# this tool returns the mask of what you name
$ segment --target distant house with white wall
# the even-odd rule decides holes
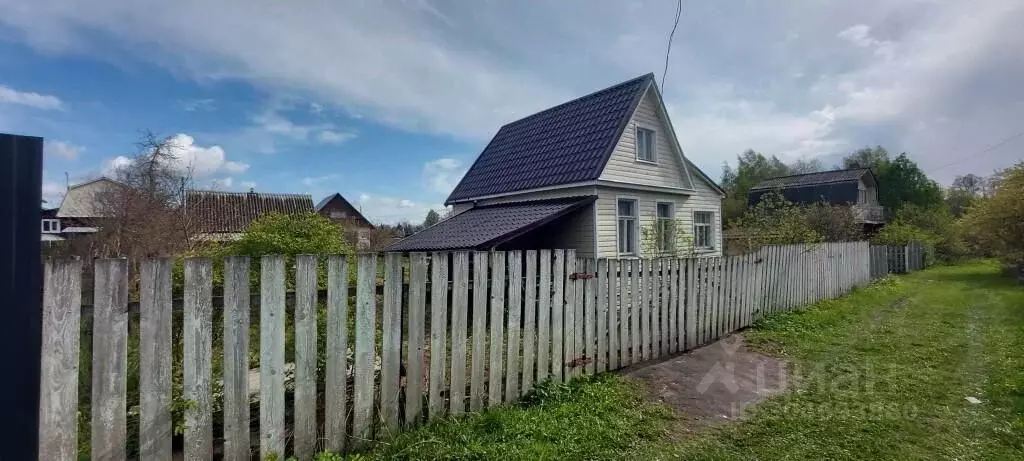
[[[388,247],[389,251],[474,250],[497,249],[574,248],[581,257],[628,257],[690,254],[721,255],[721,207],[725,192],[686,158],[674,131],[653,74],[647,74],[520,119],[501,127],[445,202],[454,209],[452,217]]]
[[[60,206],[55,209],[47,209],[42,211],[41,230],[41,240],[46,241],[60,241],[82,235],[94,234],[102,228],[104,220],[113,217],[108,203],[104,203],[119,190],[125,186],[121,183],[105,177],[70,186],[66,192]]]

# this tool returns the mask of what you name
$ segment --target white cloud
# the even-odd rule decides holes
[[[217,189],[231,189],[234,183],[234,179],[231,177],[225,177],[223,178],[219,178],[212,181],[213,186]]]
[[[220,146],[215,145],[207,147],[196,145],[193,137],[187,134],[180,133],[168,138],[167,143],[168,152],[172,157],[171,166],[180,171],[189,173],[195,178],[207,178],[220,172],[231,173],[241,173],[248,170],[249,165],[241,162],[227,160],[225,152]],[[104,167],[104,174],[111,175],[119,168],[131,164],[131,159],[124,156],[118,156],[106,161]]]
[[[44,151],[46,155],[58,156],[65,159],[74,160],[78,158],[79,154],[85,150],[85,148],[67,142],[56,140],[46,140],[44,143]]]
[[[31,92],[24,92],[16,90],[5,85],[0,85],[0,103],[6,103],[26,106],[44,110],[61,110],[63,107],[63,102],[55,96]],[[0,21],[3,21],[1,17]]]
[[[251,189],[255,189],[257,185],[257,183],[253,181],[242,181],[241,183],[240,181],[240,186],[244,189],[248,190]]]
[[[442,194],[449,194],[454,188],[465,173],[466,169],[462,161],[454,158],[440,158],[435,160],[428,162],[423,166],[422,173],[424,184],[429,190]]]
[[[371,195],[363,192],[358,198],[357,205],[363,214],[373,222],[378,222],[391,224],[403,221],[414,223],[421,223],[429,210],[433,209],[437,210],[443,214],[445,208],[443,204],[418,202],[413,200],[396,197]]]
[[[200,99],[192,99],[186,100],[181,103],[184,110],[189,112],[204,111],[212,111],[216,109],[216,100],[209,98],[202,98]]]
[[[301,183],[305,186],[309,187],[317,185],[325,182],[334,180],[340,178],[340,174],[333,173],[335,174],[331,174],[315,177],[306,177],[301,180]]]
[[[357,137],[354,133],[341,132],[332,130],[324,130],[318,133],[317,138],[321,143],[330,144],[339,144]]]

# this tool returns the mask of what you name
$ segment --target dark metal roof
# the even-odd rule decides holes
[[[778,177],[765,180],[750,189],[750,191],[807,186],[840,182],[857,181],[867,174],[870,174],[870,169],[866,168],[853,169],[837,170],[802,174]]]
[[[211,233],[229,233],[244,232],[252,222],[262,216],[273,213],[286,214],[313,213],[313,205],[311,196],[304,194],[276,194],[249,192],[228,192],[189,190],[186,195],[186,213],[195,225],[198,232]]]
[[[418,251],[468,249],[488,249],[539,227],[593,202],[597,196],[585,196],[533,201],[517,202],[476,207],[434,225],[389,246],[385,251]]]
[[[647,74],[529,116],[501,127],[447,199],[446,203],[477,197],[543,187],[554,186],[598,179],[631,116],[649,85],[654,84],[654,74]]]
[[[361,212],[358,208],[353,205],[339,193],[334,193],[334,194],[327,196],[315,205],[314,210],[319,213],[330,203],[335,200],[340,200],[344,207],[348,208],[354,216],[352,218],[361,222],[369,227],[375,227]]]

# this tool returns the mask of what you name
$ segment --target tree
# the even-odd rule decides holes
[[[927,177],[917,164],[908,158],[906,154],[902,153],[884,167],[881,174],[876,174],[879,181],[879,203],[887,208],[891,212],[897,212],[903,205],[910,204],[925,208],[940,206],[944,199],[942,190],[936,182]]]
[[[990,179],[991,196],[981,199],[974,207],[970,208],[958,225],[972,250],[977,253],[996,256],[1006,263],[1020,266],[1024,264],[1024,201],[1019,198],[1024,195],[1024,161],[1010,168],[998,172]]]
[[[963,176],[958,176],[954,179],[953,184],[947,191],[946,196],[946,202],[954,216],[958,218],[964,215],[970,207],[983,197],[988,191],[987,180],[980,176],[972,174],[968,174]]]
[[[255,261],[265,255],[284,255],[288,257],[286,273],[289,285],[294,284],[294,256],[302,254],[348,254],[351,262],[355,252],[351,244],[343,238],[342,230],[328,218],[316,213],[310,212],[301,214],[273,214],[265,215],[252,222],[239,239],[222,248],[222,254],[250,256]],[[325,285],[327,273],[326,261],[320,257],[318,275],[321,287]],[[259,280],[258,266],[254,263],[251,274],[254,284]],[[354,276],[355,264],[350,262],[350,274]]]
[[[423,223],[423,227],[430,227],[436,224],[440,221],[440,216],[435,210],[431,209],[428,212]]]
[[[875,175],[882,175],[890,162],[889,154],[887,150],[880,146],[873,147],[865,147],[854,152],[844,157],[842,168],[846,169],[863,168],[871,168]]]
[[[799,159],[789,164],[790,174],[803,174],[824,171],[820,160],[812,158],[813,159]]]
[[[749,149],[737,157],[737,165],[735,170],[727,164],[724,165],[721,184],[727,193],[723,205],[723,220],[728,223],[744,214],[748,204],[747,194],[750,188],[764,180],[769,178],[791,174],[791,168],[774,156],[769,157]]]

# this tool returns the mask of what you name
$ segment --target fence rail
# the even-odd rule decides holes
[[[259,263],[259,313],[250,315],[250,259],[231,256],[224,261],[224,308],[212,308],[212,260],[191,259],[184,266],[183,321],[174,325],[170,261],[162,258],[140,265],[139,329],[129,328],[128,276],[124,260],[97,260],[91,341],[79,341],[82,264],[76,261],[49,261],[46,266],[42,382],[40,459],[69,460],[78,458],[76,411],[84,400],[91,410],[91,460],[133,457],[126,446],[137,446],[140,459],[171,460],[173,446],[183,445],[185,459],[209,459],[216,452],[231,460],[285,456],[286,446],[300,459],[309,459],[317,449],[350,450],[372,440],[444,415],[480,410],[517,399],[545,380],[566,381],[584,374],[599,373],[699,347],[748,326],[762,316],[841,295],[877,276],[878,249],[863,242],[768,246],[752,253],[721,258],[580,260],[572,250],[412,254],[361,255],[354,260],[338,255],[326,256],[326,295],[317,290],[319,256],[296,257],[294,308],[286,309],[284,257],[263,256]],[[182,398],[183,443],[172,445],[175,399]],[[91,354],[91,380],[78,382],[80,354]],[[917,260],[918,249],[905,249],[903,271],[921,267]],[[129,349],[130,335],[142,333],[138,362]],[[348,295],[350,264],[356,264],[354,305]],[[129,393],[138,393],[139,412],[128,412]],[[129,386],[132,363],[138,363],[139,386]],[[384,291],[377,293],[377,265],[383,263]],[[91,382],[88,399],[76,392]],[[258,376],[258,392],[252,392],[250,380]],[[259,368],[250,371],[250,360],[259,357]],[[172,384],[180,372],[181,391]],[[181,360],[170,359],[180,346]]]

